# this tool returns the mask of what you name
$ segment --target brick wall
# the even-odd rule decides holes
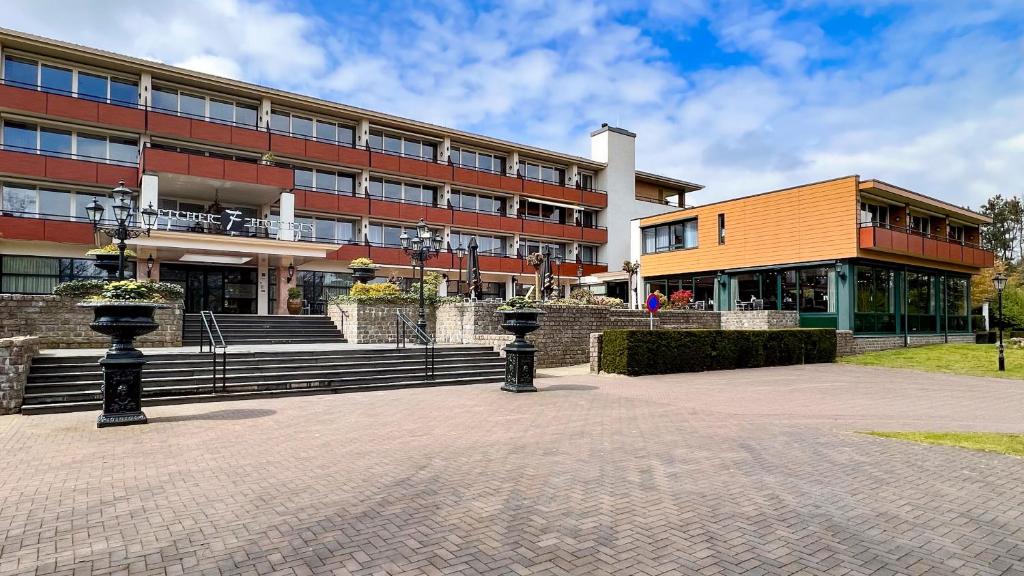
[[[856,353],[855,343],[855,339],[851,330],[837,330],[837,356],[848,356]]]
[[[721,311],[721,328],[729,330],[753,329],[757,330],[770,329],[799,328],[799,313],[795,311],[763,310],[750,310],[748,311]]]
[[[30,363],[39,350],[39,338],[30,336],[20,336],[8,338],[0,338],[0,415],[13,414],[19,412],[21,408]]]
[[[894,336],[861,336],[853,338],[853,353],[857,354],[866,352],[886,350],[904,347],[904,338],[901,334]],[[941,335],[910,335],[908,344],[912,347],[944,343],[947,339]],[[974,343],[974,334],[949,334],[948,343]]]
[[[48,295],[0,294],[0,338],[9,338],[19,336],[39,336],[39,348],[107,348],[110,342],[109,337],[93,331],[88,327],[94,317],[92,309],[77,307],[78,299]],[[137,346],[154,347],[181,346],[181,337],[183,316],[180,303],[169,308],[156,310],[155,318],[160,327],[155,331],[136,340]]]

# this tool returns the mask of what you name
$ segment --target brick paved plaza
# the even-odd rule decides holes
[[[150,426],[96,430],[94,414],[0,417],[0,573],[419,574],[1024,574],[1024,459],[874,438],[851,432],[868,429],[1024,431],[1024,383],[835,365],[822,365],[633,379],[583,376],[541,379],[539,395],[511,395],[486,385],[149,408]]]

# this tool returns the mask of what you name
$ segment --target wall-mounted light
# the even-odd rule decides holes
[[[290,263],[287,269],[287,278],[286,282],[291,283],[294,277],[295,272],[295,268],[293,263]]]
[[[147,278],[151,278],[153,268],[155,263],[152,253],[147,258],[146,262],[147,270]]]
[[[846,274],[843,267],[842,261],[836,260],[834,267],[837,275],[840,279],[846,279]]]

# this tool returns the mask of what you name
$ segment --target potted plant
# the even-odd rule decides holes
[[[539,316],[545,312],[536,308],[533,301],[518,296],[510,299],[497,308],[496,312],[502,316],[501,328],[514,334],[515,340],[504,348],[506,355],[506,372],[503,390],[513,392],[535,392],[537,388],[533,387],[534,369],[534,356],[537,349],[525,339],[525,335],[536,330],[540,327]]]
[[[118,248],[115,244],[109,244],[105,246],[87,251],[86,254],[95,258],[95,266],[107,273],[107,280],[115,280],[120,264],[120,254]],[[125,259],[136,257],[136,253],[129,249],[125,249]]]
[[[352,260],[349,266],[353,272],[353,278],[360,283],[365,283],[375,278],[375,263],[369,258],[361,257]]]
[[[142,411],[141,394],[141,372],[145,361],[142,352],[133,347],[135,338],[156,330],[159,326],[154,317],[156,309],[166,307],[160,292],[153,284],[129,280],[109,282],[99,294],[89,297],[78,306],[93,308],[95,320],[89,325],[92,330],[111,337],[111,345],[100,363],[104,370],[103,397],[103,413],[97,418],[97,427],[137,424],[144,424],[148,420]]]
[[[288,289],[288,294],[287,307],[289,314],[296,315],[300,313],[302,308],[302,292],[300,288],[296,287],[292,287]]]
[[[270,166],[274,166],[276,162],[276,158],[273,152],[268,151],[264,153],[261,157],[260,162],[261,165]]]

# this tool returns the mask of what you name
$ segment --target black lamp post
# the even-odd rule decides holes
[[[112,191],[113,203],[112,209],[116,226],[101,226],[104,208],[95,198],[85,208],[89,218],[93,225],[95,230],[102,232],[113,240],[117,240],[117,245],[119,253],[118,280],[124,280],[126,240],[136,238],[143,235],[149,236],[157,220],[158,212],[153,207],[151,202],[146,208],[141,210],[143,228],[129,226],[128,223],[135,208],[132,191],[125,187],[124,181],[120,181],[118,187]]]
[[[1000,271],[993,279],[994,286],[997,291],[998,297],[999,332],[998,351],[998,371],[1005,371],[1005,363],[1003,337],[1003,323],[1002,296],[1007,280],[1007,279]]]
[[[558,294],[557,298],[563,298],[562,288],[560,284],[560,270],[559,268],[563,258],[556,253],[552,258],[552,263],[555,269],[555,287]]]
[[[414,268],[418,265],[420,273],[419,300],[419,307],[417,321],[417,326],[420,331],[419,337],[422,343],[426,344],[427,325],[425,311],[425,295],[424,290],[425,262],[439,254],[441,247],[442,237],[431,232],[424,220],[420,219],[416,228],[415,236],[411,238],[404,230],[400,237],[400,241],[403,251],[411,257]]]
[[[152,278],[152,271],[155,264],[155,261],[151,253],[147,258],[146,263],[147,269],[146,273],[148,278]]]
[[[462,244],[460,239],[459,244],[455,250],[455,254],[458,259],[459,263],[459,273],[457,285],[457,292],[461,297],[462,293],[461,285],[462,281],[463,262],[467,252],[465,247]]]

